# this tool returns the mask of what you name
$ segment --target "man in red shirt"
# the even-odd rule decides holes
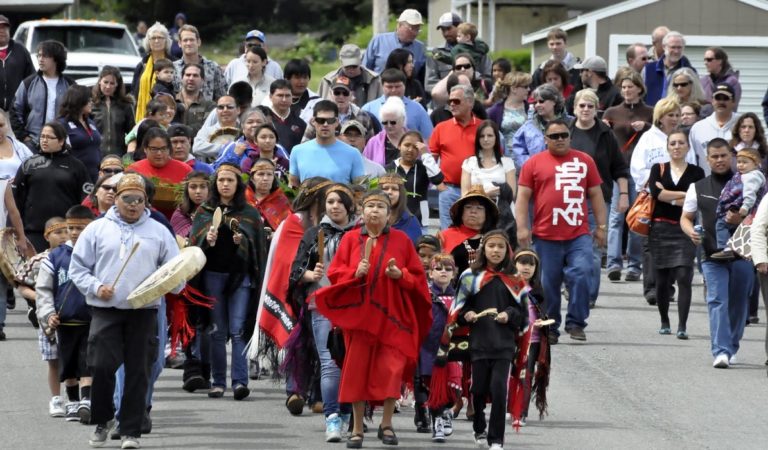
[[[188,164],[171,158],[170,154],[171,148],[170,139],[166,131],[160,128],[153,128],[148,130],[144,140],[146,144],[144,148],[147,158],[134,163],[128,167],[128,171],[134,171],[150,179],[155,185],[155,195],[151,205],[161,212],[170,220],[175,207],[175,194],[173,186],[182,182],[186,176],[192,169]]]
[[[450,206],[461,197],[461,167],[464,160],[475,154],[475,143],[477,129],[481,121],[472,114],[472,108],[474,104],[474,93],[470,86],[458,85],[452,88],[449,94],[449,108],[454,117],[439,123],[434,129],[429,142],[429,147],[435,158],[440,160],[440,169],[444,176],[444,187],[440,188],[439,202],[440,229],[447,229],[452,223],[450,216]]]
[[[601,179],[593,159],[585,153],[570,148],[570,135],[568,125],[563,120],[555,120],[547,124],[544,135],[548,151],[539,153],[530,158],[522,168],[518,183],[518,196],[515,203],[518,241],[521,248],[530,247],[533,235],[535,239],[534,247],[540,258],[542,271],[542,285],[547,302],[547,315],[556,321],[550,329],[550,344],[557,343],[561,321],[560,306],[561,299],[560,288],[564,280],[569,290],[570,296],[564,330],[575,340],[586,341],[584,330],[589,313],[589,276],[592,265],[593,243],[589,230],[587,202],[590,202],[598,222],[594,237],[601,248],[605,246],[607,233],[606,208],[601,189]],[[532,199],[534,208],[532,233],[529,224],[529,205]]]

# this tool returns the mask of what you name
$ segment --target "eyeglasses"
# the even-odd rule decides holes
[[[685,82],[681,83],[673,83],[673,87],[676,88],[681,88],[689,86],[692,83],[690,82]]]
[[[388,121],[381,121],[381,124],[384,126],[394,126],[398,124],[398,121],[396,120],[392,120]]]
[[[116,186],[112,185],[101,184],[100,188],[106,191],[118,192],[117,191]]]
[[[168,150],[168,146],[158,147],[153,147],[147,146],[149,147],[145,147],[145,151],[149,153],[159,153],[164,152]]]
[[[40,141],[45,140],[57,140],[59,139],[55,136],[49,135],[40,135],[39,138]]]
[[[334,117],[327,118],[319,117],[314,117],[315,122],[319,125],[332,125],[337,123],[338,118]]]
[[[577,104],[578,108],[583,109],[594,109],[595,107],[595,105],[593,104]]]
[[[336,89],[338,90],[334,90],[333,93],[336,96],[350,96],[350,92],[346,90],[342,89]]]
[[[458,64],[454,66],[454,70],[467,70],[472,68],[472,65],[470,64]]]
[[[100,170],[105,174],[113,175],[118,173],[122,173],[124,169],[120,168],[104,168]]]
[[[142,204],[146,201],[145,200],[144,196],[140,195],[132,194],[125,194],[120,197],[121,201],[129,205],[137,205]]]
[[[547,134],[546,137],[551,140],[564,140],[568,139],[570,135],[569,134],[568,132],[563,132],[559,133],[555,133]]]
[[[706,57],[705,56],[704,61],[708,63],[709,62],[711,62],[717,58],[708,58]]]
[[[237,107],[234,105],[229,104],[226,104],[222,105],[218,105],[216,106],[217,110],[233,110]]]
[[[453,98],[451,99],[449,99],[448,102],[451,105],[458,105],[462,103],[462,101],[461,99]]]

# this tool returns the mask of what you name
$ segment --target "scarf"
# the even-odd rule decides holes
[[[448,229],[444,230],[439,233],[439,238],[441,242],[443,251],[446,253],[450,253],[457,246],[463,242],[479,234],[483,234],[478,230],[472,229],[462,224],[463,225],[449,227]]]
[[[245,192],[247,202],[255,207],[261,214],[266,226],[269,226],[272,230],[276,230],[279,225],[292,213],[291,203],[279,187],[261,200],[256,199],[253,189],[249,186]]]
[[[152,55],[149,55],[145,64],[144,70],[141,75],[140,80],[135,118],[135,122],[138,123],[145,118],[146,108],[151,99],[151,91],[155,83],[154,68],[153,59]]]

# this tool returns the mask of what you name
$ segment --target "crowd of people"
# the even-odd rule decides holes
[[[529,75],[503,59],[492,60],[476,26],[448,11],[437,22],[445,43],[430,51],[416,38],[424,23],[419,12],[409,8],[400,14],[395,31],[375,35],[365,50],[349,43],[340,47],[338,68],[322,76],[317,94],[310,89],[311,66],[301,58],[280,65],[269,57],[266,33],[252,29],[243,38],[243,53],[223,68],[200,53],[201,34],[179,14],[170,30],[158,22],[139,30],[143,57],[133,74],[130,92],[119,69],[104,66],[95,87],[88,89],[66,75],[67,48],[52,39],[37,45],[37,72],[26,49],[10,38],[10,21],[0,14],[1,91],[0,136],[0,216],[7,217],[25,264],[13,278],[0,280],[0,341],[7,308],[24,299],[48,370],[49,415],[96,426],[88,441],[95,448],[113,437],[125,448],[139,448],[139,437],[152,431],[153,388],[167,360],[183,361],[182,389],[241,401],[250,395],[249,381],[270,373],[285,380],[286,409],[296,416],[308,407],[325,417],[325,440],[361,449],[372,410],[383,408],[377,436],[386,446],[399,444],[391,419],[405,393],[414,395],[416,429],[442,444],[453,432],[453,421],[465,406],[478,444],[502,449],[507,420],[517,429],[526,424],[529,402],[544,416],[551,351],[563,335],[586,342],[590,310],[598,305],[603,266],[610,281],[642,282],[645,301],[658,309],[661,335],[671,335],[670,302],[678,301],[677,339],[686,340],[694,272],[704,274],[714,368],[735,365],[745,325],[758,322],[758,297],[768,292],[766,173],[768,158],[764,129],[755,113],[737,113],[742,88],[723,48],[705,50],[706,74],[698,75],[685,55],[685,36],[661,26],[652,31],[652,49],[640,42],[627,47],[626,64],[610,75],[604,58],[594,55],[582,60],[567,50],[567,32],[553,28],[546,37],[552,55]],[[197,248],[206,257],[200,272],[165,295],[134,304],[128,295],[170,259],[193,256],[185,248]],[[643,197],[654,201],[647,236],[630,231],[624,219],[629,208]],[[438,230],[430,223],[430,190],[436,190]],[[742,243],[751,221],[751,256]],[[568,300],[564,319],[560,300]]]

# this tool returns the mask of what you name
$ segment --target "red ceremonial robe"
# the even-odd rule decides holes
[[[402,384],[412,382],[420,347],[431,326],[431,298],[422,265],[412,242],[404,232],[390,228],[386,229],[377,239],[370,256],[370,270],[365,278],[355,278],[356,269],[364,254],[365,245],[369,238],[365,226],[347,232],[342,239],[335,257],[326,273],[332,285],[316,291],[316,303],[318,311],[343,330],[346,348],[346,353],[341,375],[339,402],[376,401],[399,397]],[[385,275],[386,264],[392,257],[402,272],[402,278],[394,281]]]

